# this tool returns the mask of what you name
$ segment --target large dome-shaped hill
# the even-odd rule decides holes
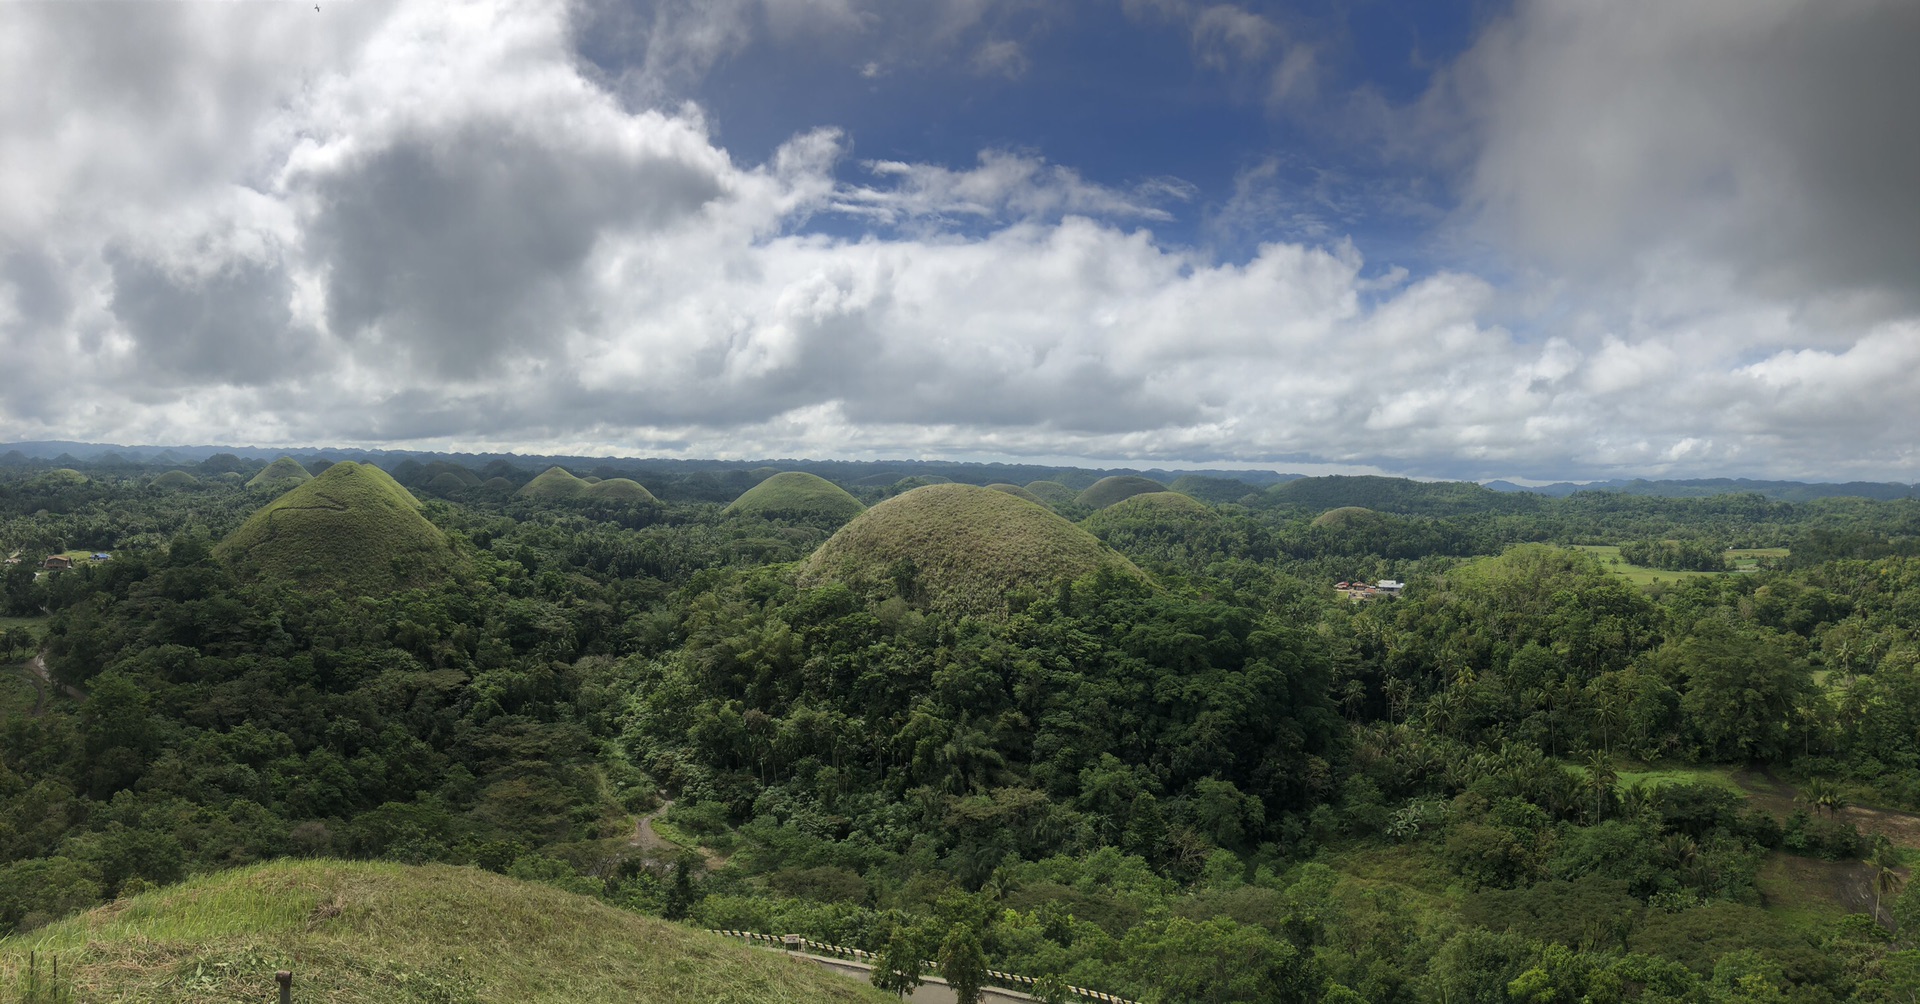
[[[165,489],[185,489],[195,487],[199,484],[199,480],[189,473],[178,470],[171,470],[163,473],[154,478],[150,485]]]
[[[446,536],[421,515],[415,498],[383,471],[371,465],[343,461],[290,490],[258,511],[217,546],[214,553],[245,574],[367,594],[375,594],[439,579],[454,569],[455,557]]]
[[[806,472],[789,471],[772,475],[742,494],[725,511],[729,513],[776,518],[815,519],[844,522],[860,514],[865,508],[857,499],[832,482]]]
[[[995,483],[985,486],[989,489],[999,491],[1042,505],[1047,505],[1044,501],[1032,492],[1021,486],[1005,483]]]
[[[627,478],[614,478],[588,484],[581,497],[602,501],[623,502],[649,502],[655,500],[655,496],[642,485],[635,481]]]
[[[270,464],[252,477],[247,483],[247,487],[251,489],[282,491],[310,480],[312,476],[305,468],[292,458],[283,456]]]
[[[1069,506],[1074,504],[1078,493],[1065,484],[1050,480],[1036,480],[1025,485],[1026,491],[1044,504],[1051,506]]]
[[[1045,508],[1000,491],[962,484],[924,486],[875,505],[841,529],[810,557],[800,573],[803,586],[841,580],[858,588],[893,580],[907,562],[912,564],[915,593],[928,607],[948,613],[987,615],[1005,611],[1007,592],[1020,588],[1043,588],[1105,568],[1140,577],[1139,570],[1086,531]]]
[[[1132,496],[1144,493],[1166,491],[1166,486],[1147,478],[1131,475],[1115,475],[1100,479],[1078,495],[1075,501],[1080,505],[1094,509],[1099,509],[1114,504]]]
[[[1325,511],[1314,518],[1310,525],[1315,527],[1330,528],[1341,528],[1374,524],[1382,522],[1380,514],[1369,508],[1358,506],[1344,506]]]
[[[588,483],[578,478],[559,466],[552,466],[515,492],[517,497],[536,499],[559,499],[578,497],[589,487]]]
[[[1186,523],[1211,521],[1219,518],[1218,513],[1207,505],[1185,494],[1168,490],[1135,494],[1104,508],[1087,519],[1088,524],[1098,521],[1149,521]]]

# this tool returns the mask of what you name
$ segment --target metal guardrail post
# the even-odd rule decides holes
[[[276,972],[276,978],[279,987],[278,1004],[291,1004],[291,994],[292,972],[285,970]]]

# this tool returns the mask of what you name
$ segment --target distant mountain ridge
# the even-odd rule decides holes
[[[135,446],[67,441],[35,441],[0,444],[0,465],[12,451],[29,460],[66,460],[83,463],[176,464],[193,465],[219,454],[269,462],[285,455],[305,464],[317,460],[366,462],[390,471],[409,460],[421,463],[450,462],[477,469],[495,460],[538,471],[556,465],[578,472],[689,474],[706,471],[770,467],[777,471],[804,471],[844,485],[866,478],[889,484],[910,477],[943,477],[956,482],[983,485],[994,483],[1024,484],[1035,480],[1062,480],[1077,492],[1110,475],[1145,476],[1164,484],[1186,475],[1241,481],[1258,488],[1304,477],[1275,471],[1208,469],[1182,470],[1115,468],[1111,469],[989,462],[905,460],[819,460],[783,458],[729,460],[472,453],[320,447],[304,448],[200,445]]]
[[[1239,484],[1260,489],[1302,480],[1323,481],[1328,479],[1268,470],[1088,468],[1029,464],[907,460],[808,460],[802,459],[722,460],[446,452],[323,447],[303,448],[199,445],[135,446],[67,441],[33,441],[0,444],[0,465],[34,460],[89,464],[171,464],[190,466],[222,453],[267,463],[285,455],[303,463],[347,460],[374,465],[390,471],[409,461],[425,464],[449,462],[477,469],[495,461],[538,471],[556,465],[609,477],[646,473],[681,475],[761,467],[810,473],[844,485],[865,479],[885,484],[911,477],[943,477],[959,483],[1022,485],[1037,481],[1060,482],[1078,493],[1106,476],[1138,476],[1169,484],[1203,485],[1212,478],[1212,491],[1189,492],[1216,502],[1233,500]],[[1920,497],[1920,485],[1856,481],[1841,483],[1725,478],[1653,480],[1640,478],[1525,486],[1501,479],[1480,485],[1493,492],[1561,497],[1588,490],[1675,499],[1750,492],[1789,503],[1841,496],[1885,500]],[[1380,478],[1384,481],[1410,481],[1402,478]],[[1466,485],[1474,482],[1437,482]]]
[[[1483,486],[1494,491],[1537,494],[1559,498],[1583,491],[1598,491],[1634,495],[1673,498],[1705,497],[1724,494],[1753,493],[1777,500],[1795,502],[1834,497],[1859,497],[1878,500],[1889,500],[1920,496],[1920,486],[1891,482],[1816,483],[1744,479],[1713,478],[1709,479],[1672,479],[1668,480],[1620,479],[1587,483],[1562,482],[1538,486],[1523,486],[1502,480],[1486,482]]]

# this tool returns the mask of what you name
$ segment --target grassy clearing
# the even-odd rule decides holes
[[[48,617],[20,617],[0,616],[0,630],[6,630],[24,627],[33,632],[36,638],[43,636]]]
[[[1629,563],[1620,558],[1618,545],[1575,545],[1574,548],[1592,554],[1611,570],[1621,575],[1636,585],[1645,586],[1657,582],[1679,581],[1694,577],[1724,573],[1692,571],[1678,571],[1649,568]]]
[[[1737,768],[1712,765],[1644,764],[1631,761],[1615,760],[1615,769],[1618,787],[1637,785],[1650,790],[1670,784],[1699,784],[1720,787],[1745,796],[1749,793],[1736,776]],[[1562,763],[1563,769],[1583,779],[1589,774],[1586,767],[1576,763]]]
[[[150,1004],[273,999],[276,969],[293,971],[295,1000],[348,1004],[439,1002],[538,1004],[566,1002],[789,1004],[836,1001],[877,1003],[889,999],[856,981],[696,931],[618,910],[584,897],[467,868],[321,861],[279,862],[205,877],[121,901],[25,935],[0,940],[0,994],[21,986],[29,951],[58,957],[76,998]]]
[[[1722,572],[1679,571],[1650,568],[1629,563],[1620,558],[1620,548],[1616,545],[1573,545],[1574,549],[1591,553],[1611,570],[1623,576],[1637,585],[1645,586],[1655,582],[1674,581],[1705,575],[1727,574]],[[1734,572],[1751,572],[1759,570],[1762,559],[1785,558],[1789,553],[1788,548],[1748,548],[1744,549],[1731,549],[1726,552]]]
[[[932,608],[951,614],[988,614],[1005,611],[1009,590],[1041,589],[1106,568],[1138,576],[1138,569],[1086,531],[1047,509],[999,491],[970,485],[950,484],[922,487],[887,500],[861,514],[821,546],[804,565],[802,584],[815,585],[838,579],[862,588],[896,581]]]
[[[1831,862],[1774,851],[1765,856],[1755,877],[1755,886],[1768,912],[1798,930],[1810,933],[1830,930],[1832,924],[1847,913],[1872,911],[1870,890],[1866,886],[1859,862]]]
[[[0,669],[0,721],[19,715],[30,714],[38,699],[38,689],[28,675],[28,670],[18,665]]]

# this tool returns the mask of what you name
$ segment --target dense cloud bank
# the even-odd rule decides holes
[[[1243,262],[1156,240],[1153,225],[1190,209],[1177,181],[1109,188],[1037,152],[989,150],[963,166],[859,161],[833,122],[804,123],[766,163],[738,163],[694,107],[598,71],[578,54],[581,11],[538,0],[446,5],[442,4],[10,4],[0,16],[0,353],[8,362],[0,438],[357,443],[703,455],[989,455],[1355,464],[1417,474],[1556,477],[1670,473],[1913,479],[1920,467],[1908,430],[1920,423],[1911,375],[1920,361],[1919,135],[1895,110],[1910,95],[1920,20],[1896,4],[1531,5],[1493,24],[1418,106],[1393,112],[1408,134],[1433,129],[1463,194],[1459,225],[1508,253],[1499,263],[1409,275],[1346,241],[1265,244]],[[663,15],[629,29],[683,73],[706,72],[724,42]],[[1196,58],[1249,49],[1258,30],[1211,8],[1194,14]]]

